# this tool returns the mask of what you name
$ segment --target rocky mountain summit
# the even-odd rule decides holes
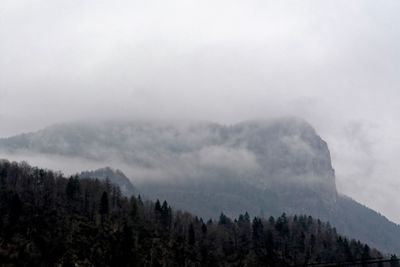
[[[327,145],[307,122],[296,118],[287,118],[268,121],[253,121],[227,126],[210,123],[191,123],[115,122],[92,124],[81,123],[60,125],[53,126],[34,133],[20,135],[0,140],[0,149],[7,152],[20,153],[28,152],[46,155],[55,154],[70,157],[77,157],[95,161],[118,162],[133,166],[137,169],[158,170],[163,172],[165,176],[171,175],[171,167],[183,169],[184,165],[192,168],[224,171],[232,171],[233,177],[237,174],[251,176],[248,180],[260,187],[286,186],[284,184],[317,185],[334,197],[336,193],[334,174]],[[182,172],[172,174],[175,176],[193,176],[193,169],[190,169],[190,174]]]
[[[248,121],[232,125],[222,125],[214,123],[200,122],[114,121],[98,123],[78,123],[55,125],[33,133],[24,134],[0,140],[0,153],[11,155],[23,155],[28,152],[30,156],[54,158],[61,157],[59,168],[65,171],[74,166],[62,163],[67,159],[72,159],[98,166],[112,166],[124,171],[141,194],[151,199],[165,199],[175,207],[192,212],[204,217],[217,217],[222,212],[233,217],[246,211],[253,215],[279,215],[283,212],[290,214],[307,214],[331,222],[342,233],[369,243],[384,251],[400,252],[400,227],[389,221],[384,217],[347,197],[341,196],[336,189],[334,172],[327,143],[319,136],[310,124],[300,118],[280,118],[271,120]]]

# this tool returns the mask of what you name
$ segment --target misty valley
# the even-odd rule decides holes
[[[0,266],[400,266],[396,253],[400,253],[400,227],[382,215],[338,191],[328,145],[308,122],[300,118],[286,117],[273,119],[248,121],[229,125],[201,121],[109,120],[100,122],[82,122],[59,124],[36,131],[0,139],[0,193]]]

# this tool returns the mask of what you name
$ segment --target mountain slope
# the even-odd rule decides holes
[[[222,212],[234,217],[247,211],[254,215],[278,215],[284,212],[291,214],[309,214],[333,223],[342,233],[369,243],[385,251],[392,252],[400,252],[400,227],[377,213],[338,193],[336,189],[334,171],[332,167],[328,146],[307,122],[296,118],[285,118],[265,121],[251,121],[227,126],[211,123],[130,122],[78,123],[53,126],[37,132],[8,138],[0,140],[0,152],[7,154],[22,155],[29,150],[29,156],[48,157],[54,160],[61,156],[59,168],[68,169],[72,165],[62,166],[65,159],[77,159],[81,162],[95,163],[99,166],[112,165],[123,170],[132,180],[140,193],[150,198],[162,197],[178,208],[191,211],[201,216],[216,218]]]
[[[166,202],[144,202],[139,198],[133,197],[129,199],[122,197],[117,188],[98,180],[72,177],[68,179],[51,171],[31,167],[24,163],[19,164],[1,159],[0,165],[0,261],[2,266],[246,266],[290,266],[318,262],[337,262],[358,260],[366,265],[367,259],[381,257],[381,253],[365,244],[341,236],[329,224],[304,216],[288,217],[284,214],[276,218],[271,217],[268,221],[256,217],[252,221],[248,214],[241,215],[234,221],[222,214],[217,222],[204,221],[187,213],[174,212]]]

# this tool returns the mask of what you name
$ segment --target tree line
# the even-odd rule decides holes
[[[108,181],[102,181],[95,179],[83,179],[73,176],[66,178],[60,173],[29,166],[26,162],[19,163],[0,160],[0,266],[272,266],[285,266],[304,265],[321,262],[341,262],[359,260],[358,266],[398,266],[394,254],[392,262],[368,264],[369,259],[383,257],[380,252],[358,241],[349,239],[338,234],[335,228],[326,223],[307,215],[291,216],[284,214],[278,217],[261,218],[257,217],[252,218],[246,213],[233,220],[222,213],[217,220],[205,220],[186,212],[173,210],[166,201],[154,201],[143,200],[140,196],[124,197],[119,188]]]

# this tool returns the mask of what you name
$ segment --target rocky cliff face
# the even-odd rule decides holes
[[[296,191],[311,191],[329,201],[334,201],[337,195],[336,190],[334,171],[331,164],[330,153],[326,142],[322,140],[308,123],[300,119],[290,118],[265,122],[261,121],[245,122],[232,127],[230,140],[227,142],[240,146],[244,146],[255,154],[260,167],[260,184],[270,188],[276,190],[282,194],[289,193],[288,197]]]
[[[226,126],[209,123],[185,123],[113,122],[93,124],[74,124],[53,126],[34,133],[21,135],[5,139],[0,139],[0,150],[15,153],[22,153],[26,152],[47,155],[57,155],[81,158],[101,162],[117,162],[135,167],[146,173],[159,173],[164,181],[171,176],[191,176],[199,172],[204,179],[207,174],[211,176],[247,176],[249,182],[261,188],[273,188],[289,186],[312,187],[334,196],[336,192],[334,174],[327,145],[309,124],[300,119],[288,118],[278,120],[245,122],[231,126]],[[144,173],[142,177],[131,177],[142,182],[155,177],[146,177]],[[135,172],[127,170],[127,174]]]
[[[79,123],[53,126],[35,133],[25,134],[5,139],[0,139],[0,152],[22,154],[28,151],[32,155],[51,156],[56,155],[68,158],[75,158],[97,162],[99,166],[111,164],[123,169],[138,187],[148,188],[144,191],[153,197],[155,191],[152,187],[158,188],[161,184],[165,190],[172,184],[171,193],[177,186],[193,188],[202,184],[236,184],[242,187],[253,187],[261,192],[266,191],[272,192],[288,206],[307,206],[322,200],[328,206],[336,201],[337,194],[334,174],[327,145],[306,121],[296,118],[285,118],[276,120],[250,121],[228,126],[210,123],[124,122],[93,123],[89,124]],[[246,208],[239,205],[238,213]],[[218,214],[224,207],[216,207]],[[223,192],[223,188],[218,189]]]

